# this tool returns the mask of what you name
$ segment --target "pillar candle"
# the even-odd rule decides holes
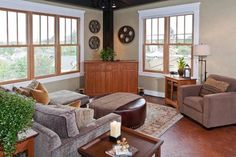
[[[121,134],[121,123],[116,121],[114,121],[110,123],[110,136],[114,137],[115,138],[119,137]]]

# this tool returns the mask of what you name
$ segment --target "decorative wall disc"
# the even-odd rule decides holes
[[[98,49],[100,46],[100,39],[96,36],[92,36],[89,40],[89,45],[91,49]]]
[[[135,36],[135,33],[133,28],[129,26],[123,26],[119,29],[118,36],[118,37],[121,43],[128,43],[132,42]]]
[[[95,20],[91,20],[89,24],[89,28],[92,33],[98,33],[99,32],[101,27],[99,21]]]

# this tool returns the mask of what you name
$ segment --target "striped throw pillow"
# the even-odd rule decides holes
[[[229,86],[229,83],[221,81],[218,81],[214,79],[210,78],[209,77],[203,85],[200,92],[200,96],[208,95],[209,94],[221,93],[226,91]]]

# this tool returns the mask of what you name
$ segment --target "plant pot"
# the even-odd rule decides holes
[[[178,69],[178,73],[180,77],[183,77],[184,71],[183,69]]]

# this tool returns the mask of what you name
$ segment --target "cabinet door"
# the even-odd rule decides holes
[[[121,85],[120,87],[122,92],[126,92],[137,93],[138,79],[137,67],[137,63],[123,63],[122,65],[121,63],[120,70],[120,78],[121,80],[120,85]]]
[[[119,67],[117,63],[107,63],[106,66],[106,79],[105,83],[106,93],[110,93],[119,92],[119,76],[118,78]]]

